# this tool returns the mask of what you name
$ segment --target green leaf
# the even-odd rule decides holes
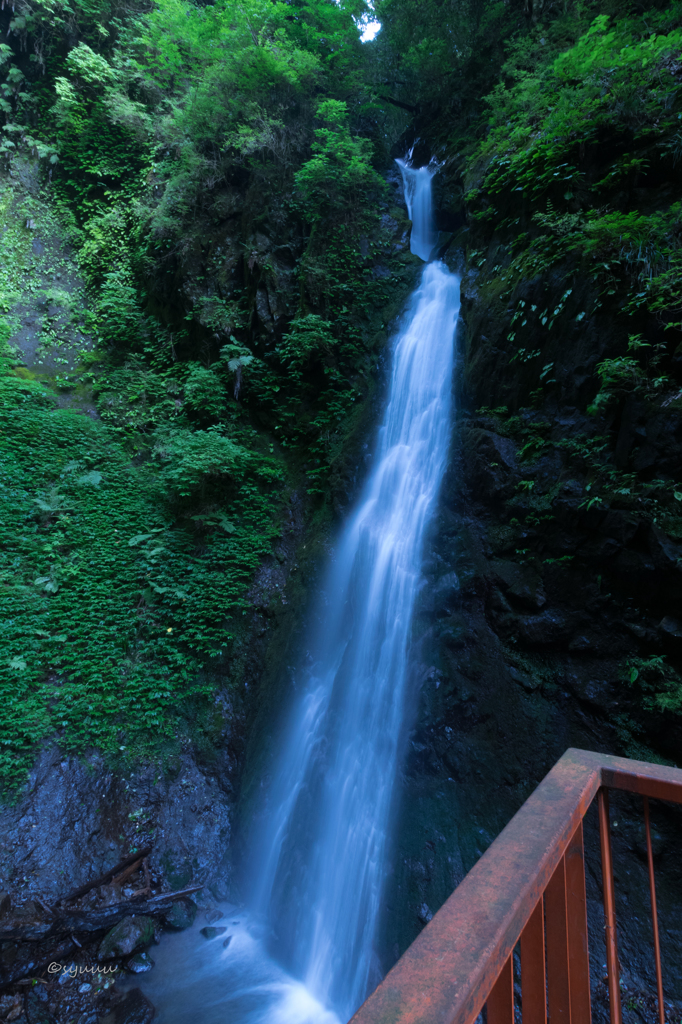
[[[99,487],[102,479],[102,474],[95,470],[93,470],[81,476],[77,479],[77,483],[81,485],[88,485],[96,487]]]
[[[138,534],[132,537],[128,542],[128,547],[134,547],[152,538],[154,533],[144,533],[142,534]]]

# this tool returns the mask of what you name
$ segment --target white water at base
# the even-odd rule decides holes
[[[309,674],[298,682],[298,696],[288,720],[250,856],[253,885],[249,917],[230,925],[231,940],[224,951],[215,940],[208,943],[199,974],[213,979],[219,962],[224,998],[201,1009],[202,1024],[227,1020],[232,1024],[334,1024],[348,1020],[380,977],[374,947],[383,891],[395,780],[398,772],[403,729],[410,627],[419,583],[424,538],[445,470],[450,433],[454,336],[459,307],[459,282],[442,263],[427,264],[395,341],[389,395],[372,471],[341,535],[323,592],[325,601]],[[432,252],[431,176],[400,163],[413,222],[412,251]],[[186,992],[177,991],[158,1015],[160,1024],[181,1024],[192,1019]],[[208,980],[198,986],[207,996]],[[214,964],[206,976],[206,958]]]

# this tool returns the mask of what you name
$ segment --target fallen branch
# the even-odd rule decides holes
[[[147,847],[124,859],[103,875],[73,891],[72,893],[57,900],[57,904],[62,903],[70,902],[81,897],[89,892],[93,889],[108,883],[117,875],[122,872],[131,865],[149,855],[152,851],[152,847]]]
[[[150,891],[152,883],[151,874],[149,866],[148,857],[145,856],[142,862],[142,866],[144,874],[145,882],[145,888]]]
[[[35,897],[35,901],[52,917],[56,917],[56,911],[45,903],[43,900],[38,897]]]
[[[112,878],[112,884],[116,885],[120,885],[133,874],[139,867],[143,858],[139,858],[132,862],[127,868],[117,875]]]
[[[48,925],[41,923],[22,927],[0,929],[0,942],[34,942],[67,934],[87,934],[109,929],[127,916],[147,914],[151,916],[159,916],[171,909],[172,902],[166,898],[165,902],[135,901],[128,901],[93,910],[73,910],[61,913]]]
[[[0,942],[35,942],[67,934],[89,934],[109,929],[125,917],[139,915],[162,916],[170,910],[174,901],[201,890],[203,885],[196,885],[176,892],[160,894],[147,900],[132,899],[105,907],[85,910],[75,909],[61,912],[57,911],[54,920],[49,923],[39,922],[25,927],[7,928],[0,930]]]
[[[175,900],[194,893],[203,889],[204,885],[195,885],[191,887],[171,893],[160,894],[152,898],[149,902],[153,902],[159,900]]]

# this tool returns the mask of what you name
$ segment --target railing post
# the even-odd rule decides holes
[[[605,922],[605,937],[611,1024],[621,1024],[620,977],[618,958],[615,904],[610,832],[608,791],[602,786],[597,795],[599,816]]]
[[[654,946],[659,1016],[659,1024],[665,1024],[665,1015],[660,946],[657,911],[652,845],[651,841],[648,797],[643,797],[648,866]]]
[[[513,976],[513,953],[506,962],[489,996],[486,1004],[487,1010],[487,1024],[514,1024],[514,999]]]
[[[582,821],[570,841],[565,855],[567,908],[569,974],[571,1017],[574,1024],[591,1021],[590,977],[589,964],[586,895]]]
[[[547,974],[548,1014],[549,1024],[571,1024],[569,960],[567,912],[565,858],[562,857],[547,886],[544,897],[546,917]],[[583,1024],[577,1020],[574,1024]]]
[[[521,970],[522,1016],[523,1024],[547,1024],[545,948],[544,908],[541,896],[521,935]]]

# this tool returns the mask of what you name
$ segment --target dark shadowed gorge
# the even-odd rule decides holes
[[[243,1024],[252,1010],[221,1005],[219,959],[245,926],[254,824],[265,816],[263,794],[276,783],[280,732],[313,662],[311,635],[329,619],[328,570],[380,453],[396,349],[425,276],[415,245],[418,217],[396,158],[432,174],[430,256],[460,287],[447,463],[425,534],[423,561],[404,635],[405,710],[390,783],[394,810],[368,977],[376,985],[570,745],[682,767],[682,2],[624,0],[323,0],[4,0],[0,16],[0,1020],[22,1024],[148,1024],[191,1020]],[[621,794],[612,810],[625,1024],[656,1021],[643,827],[636,799]],[[677,807],[651,805],[669,1022],[682,1020],[682,820]],[[607,1021],[597,817],[586,825],[594,1020]],[[262,1019],[292,1024],[339,1022],[332,998]],[[187,1016],[174,1015],[156,994],[187,970]],[[212,964],[210,986],[189,977]],[[360,35],[375,18],[382,28],[364,42]]]

